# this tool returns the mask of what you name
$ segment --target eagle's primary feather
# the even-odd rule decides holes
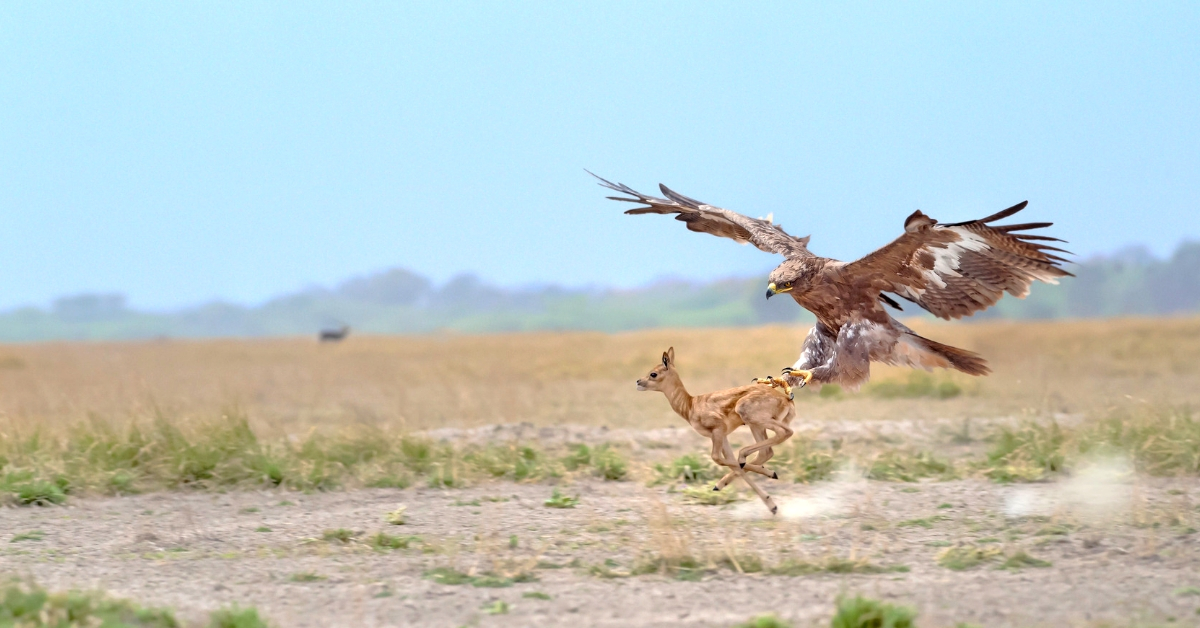
[[[673,214],[691,230],[750,243],[763,251],[784,256],[786,260],[772,272],[768,295],[788,291],[797,303],[816,314],[817,322],[805,342],[795,368],[810,371],[817,383],[836,382],[853,387],[869,379],[869,361],[922,368],[945,367],[976,375],[989,373],[985,360],[973,353],[923,338],[890,316],[882,304],[897,305],[887,292],[911,301],[939,317],[949,320],[971,315],[993,305],[1006,293],[1024,299],[1034,281],[1057,283],[1058,278],[1072,275],[1060,266],[1068,260],[1053,253],[1070,253],[1044,242],[1063,242],[1057,238],[1024,232],[1052,226],[1047,222],[1000,225],[991,224],[1024,210],[1026,201],[981,219],[943,224],[917,210],[904,221],[904,233],[889,244],[850,264],[814,255],[808,249],[809,237],[793,237],[770,220],[757,219],[697,201],[659,185],[666,199],[642,194],[626,186],[597,177],[603,186],[625,195],[607,198],[643,205],[624,212],[628,214]]]

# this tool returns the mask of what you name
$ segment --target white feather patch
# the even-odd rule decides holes
[[[959,277],[960,260],[962,255],[965,251],[979,252],[991,248],[986,240],[976,234],[959,228],[952,227],[947,229],[959,236],[959,240],[948,244],[943,247],[930,247],[929,251],[934,257],[934,268],[923,273],[928,283],[943,288],[947,287],[943,277]]]

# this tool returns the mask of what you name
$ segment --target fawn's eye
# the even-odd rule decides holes
[[[653,378],[657,378],[657,373],[652,372],[651,374],[650,372],[650,377]]]

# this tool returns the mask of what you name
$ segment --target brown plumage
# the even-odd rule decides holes
[[[691,199],[660,185],[664,198],[653,197],[598,177],[603,186],[626,195],[607,198],[644,205],[624,212],[628,214],[673,214],[691,230],[752,244],[763,251],[783,255],[786,259],[770,274],[767,297],[788,292],[795,301],[815,315],[818,321],[806,339],[798,362],[784,371],[792,385],[835,382],[854,388],[868,380],[870,361],[921,368],[952,368],[975,376],[989,373],[986,363],[979,355],[921,337],[889,315],[883,303],[898,307],[888,293],[910,301],[943,319],[958,319],[992,306],[1006,293],[1024,299],[1034,281],[1057,283],[1058,278],[1072,275],[1061,267],[1064,250],[1045,243],[1062,240],[1024,232],[1052,225],[1044,222],[1007,225],[992,224],[1025,209],[1026,201],[982,219],[945,225],[917,210],[904,221],[904,233],[889,244],[850,264],[814,255],[808,249],[809,237],[792,237],[771,220],[756,219]]]

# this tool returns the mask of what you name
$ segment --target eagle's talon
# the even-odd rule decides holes
[[[813,378],[813,374],[811,370],[795,369],[788,367],[784,367],[781,372],[782,375],[786,377],[793,377],[801,380],[797,387],[801,388],[809,384]]]

